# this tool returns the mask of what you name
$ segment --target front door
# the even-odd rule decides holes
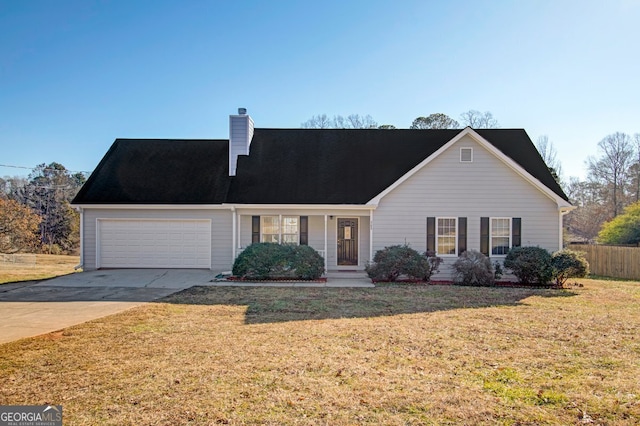
[[[337,241],[337,263],[339,266],[358,265],[358,220],[355,218],[338,218]]]

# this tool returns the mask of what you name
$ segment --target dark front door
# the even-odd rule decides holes
[[[355,218],[338,218],[337,241],[337,263],[339,266],[344,265],[358,265],[358,220]]]

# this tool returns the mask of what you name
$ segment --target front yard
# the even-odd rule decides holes
[[[294,288],[194,288],[155,303],[48,335],[0,345],[0,404],[63,404],[65,424],[173,424],[388,424],[638,424],[640,420],[640,284],[633,282],[579,280],[585,286],[562,291],[513,288],[390,285],[369,289]]]

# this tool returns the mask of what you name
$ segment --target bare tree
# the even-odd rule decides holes
[[[622,210],[625,204],[626,190],[628,183],[629,169],[633,162],[634,148],[631,142],[629,135],[619,132],[607,136],[598,143],[599,149],[603,155],[599,158],[590,157],[587,161],[589,174],[588,180],[599,184],[609,193],[607,199],[611,206],[611,216],[616,217]]]
[[[595,240],[602,225],[611,217],[605,202],[607,194],[602,191],[602,187],[598,183],[587,181],[581,181],[575,177],[570,177],[565,189],[570,201],[577,208],[564,217],[564,227],[566,231],[566,235],[570,238],[591,242]]]
[[[373,129],[378,127],[377,122],[369,115],[362,116],[358,114],[351,114],[346,117],[340,115],[336,115],[330,118],[325,114],[313,116],[308,120],[300,125],[303,128],[325,128],[348,129]]]
[[[425,117],[418,117],[412,122],[411,129],[452,129],[459,128],[459,123],[445,114],[441,113],[435,113]]]
[[[499,128],[499,123],[493,116],[491,112],[487,111],[483,113],[479,111],[475,110],[470,110],[461,114],[461,120],[463,125],[478,129],[481,128]]]
[[[331,119],[325,114],[315,115],[308,120],[301,124],[301,128],[330,128],[332,127],[331,123]]]
[[[554,177],[558,183],[562,185],[562,167],[561,163],[557,157],[557,152],[554,146],[553,142],[549,141],[548,135],[540,135],[535,144],[542,158],[545,162],[551,173]]]
[[[640,201],[640,133],[636,133],[634,136],[634,141],[636,154],[635,156],[636,160],[632,168],[631,172],[635,181],[635,186],[634,184],[635,192],[635,202]]]
[[[341,128],[364,129],[368,129],[377,128],[378,126],[377,122],[373,119],[371,115],[361,116],[358,114],[351,114],[347,116],[345,122],[347,123]],[[337,122],[337,117],[341,117],[336,115],[336,124]]]

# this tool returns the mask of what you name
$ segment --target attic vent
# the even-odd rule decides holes
[[[460,151],[460,162],[472,162],[473,160],[473,148],[461,148]]]

